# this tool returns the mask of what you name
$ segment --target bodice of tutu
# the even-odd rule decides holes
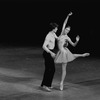
[[[69,40],[70,42],[70,38],[66,35],[61,35],[58,39],[58,46],[59,50],[56,56],[54,61],[56,62],[54,63],[66,63],[74,60],[75,58],[75,57],[70,51],[68,48],[65,48],[66,41],[68,43]],[[68,46],[67,44],[66,46]]]
[[[64,46],[66,42],[67,38],[65,35],[63,35],[59,37],[58,42],[58,46],[59,50],[64,50]]]

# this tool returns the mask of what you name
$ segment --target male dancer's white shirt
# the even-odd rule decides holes
[[[43,47],[48,53],[50,51],[47,49],[52,49],[50,50],[54,49],[55,45],[55,39],[57,38],[56,34],[52,31],[48,33],[46,37],[44,42]]]

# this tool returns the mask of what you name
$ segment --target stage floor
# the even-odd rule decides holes
[[[52,92],[48,92],[43,90],[39,87],[41,83],[43,75],[44,69],[44,67],[42,55],[42,50],[39,48],[0,48],[0,100],[100,100],[100,59],[95,57],[78,58],[72,62],[69,63],[66,70],[67,70],[67,74],[64,85],[64,90],[62,91],[59,90],[59,86],[61,75],[61,65],[57,64],[56,65],[56,70],[54,79],[52,84],[54,88],[53,87]]]

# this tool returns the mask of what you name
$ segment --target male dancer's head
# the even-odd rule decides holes
[[[50,23],[50,24],[52,28],[54,33],[55,32],[56,33],[58,29],[58,24],[54,23]]]

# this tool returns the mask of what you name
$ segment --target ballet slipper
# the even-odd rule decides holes
[[[60,85],[60,89],[62,92],[63,88],[63,83],[61,83]]]
[[[51,92],[51,89],[50,88],[46,86],[42,86],[43,89],[49,92]]]
[[[84,52],[83,57],[88,56],[91,54],[89,53],[85,53]]]
[[[55,88],[51,86],[52,87],[48,87],[51,89]]]

